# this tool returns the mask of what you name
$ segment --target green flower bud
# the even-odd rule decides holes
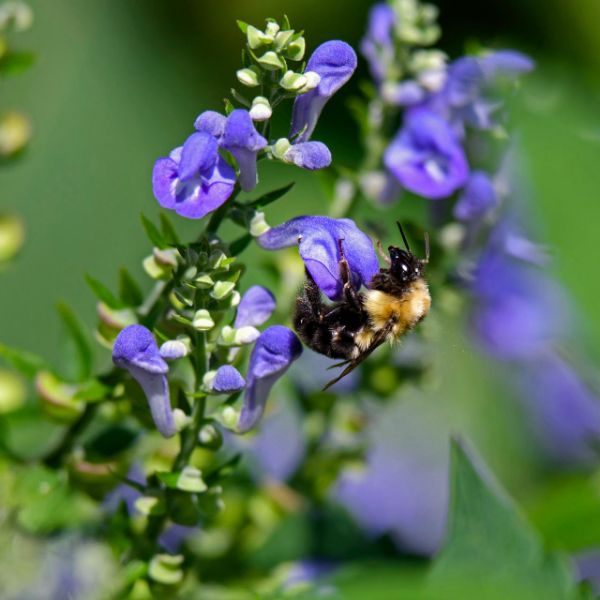
[[[268,51],[259,58],[257,59],[259,63],[264,69],[269,70],[278,70],[284,68],[284,64],[277,54],[272,51]]]
[[[143,260],[143,267],[148,276],[156,280],[164,280],[169,279],[172,273],[172,268],[159,263],[154,255],[150,255]]]
[[[209,260],[209,264],[212,269],[216,269],[223,268],[228,258],[226,254],[220,250],[214,250],[210,255]]]
[[[285,56],[290,59],[296,61],[300,61],[304,57],[305,51],[306,46],[304,37],[300,37],[290,43],[286,49]]]
[[[213,328],[215,324],[208,310],[204,309],[199,309],[195,314],[193,318],[192,325],[196,330],[201,331],[207,331]]]
[[[308,82],[307,78],[303,75],[295,72],[291,70],[288,70],[279,81],[279,85],[285,90],[294,92],[298,91],[304,87]]]
[[[136,509],[142,514],[146,516],[157,516],[165,514],[166,507],[162,499],[155,496],[143,496],[136,499],[134,504]]]
[[[164,585],[175,585],[179,583],[183,580],[183,572],[181,568],[184,556],[180,555],[156,554],[150,561],[148,567],[148,576],[155,581]]]
[[[282,160],[285,154],[289,149],[291,145],[290,141],[286,138],[279,138],[271,148],[271,152],[274,158]]]
[[[274,40],[274,45],[276,50],[280,51],[287,47],[291,39],[294,34],[294,30],[285,30],[277,33]]]
[[[177,481],[176,487],[181,490],[192,493],[202,493],[206,491],[208,487],[201,477],[201,471],[191,466],[186,466],[181,472]]]
[[[235,288],[235,282],[227,281],[217,281],[214,286],[210,294],[211,297],[217,300],[223,299],[229,295]]]
[[[265,34],[269,37],[271,41],[275,38],[278,33],[280,29],[280,28],[279,24],[275,21],[274,20],[269,20],[265,29]]]
[[[273,38],[260,30],[253,26],[249,25],[246,34],[249,47],[253,50],[261,46],[271,44],[273,40]]]
[[[270,229],[270,227],[266,221],[264,212],[257,211],[250,221],[249,233],[254,237],[258,237]]]
[[[3,114],[0,118],[0,156],[9,156],[14,154],[23,149],[31,137],[31,126],[29,120],[21,113],[15,111],[11,111]]]
[[[236,290],[234,290],[231,295],[230,298],[230,302],[229,304],[230,308],[234,308],[238,306],[241,300],[241,294]]]
[[[0,415],[8,413],[16,410],[22,406],[26,400],[27,392],[25,385],[21,379],[15,374],[10,371],[2,369],[0,372]]]
[[[209,289],[214,285],[214,281],[211,276],[205,273],[200,274],[194,281],[195,286],[199,289]]]
[[[249,113],[253,121],[261,122],[269,119],[272,115],[272,109],[270,104],[267,98],[262,96],[258,96],[253,99],[252,106]]]
[[[223,442],[222,436],[218,429],[214,425],[210,424],[204,424],[200,430],[198,437],[199,444],[207,448],[212,450],[216,450],[220,448]]]
[[[70,423],[77,419],[84,410],[84,403],[74,398],[77,391],[77,386],[64,383],[51,373],[47,371],[42,371],[37,374],[35,380],[35,388],[41,400],[41,406],[45,413],[51,418],[59,422]]]
[[[218,344],[222,346],[240,346],[252,343],[259,337],[260,333],[254,326],[244,326],[236,329],[230,326],[224,326],[221,331],[221,334],[218,340]]]
[[[25,230],[22,219],[15,215],[6,214],[0,216],[0,263],[5,262],[13,258],[21,248],[24,242],[25,236]]]
[[[247,68],[240,69],[235,73],[239,82],[248,87],[255,87],[260,85],[259,74],[259,70],[254,66]]]
[[[227,428],[231,430],[235,430],[239,421],[239,413],[234,407],[230,406],[225,406],[222,410],[220,416],[220,422]]]

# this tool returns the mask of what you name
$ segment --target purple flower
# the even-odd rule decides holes
[[[570,464],[587,464],[592,465],[598,460],[598,443],[600,439],[600,403],[598,397],[574,370],[571,366],[553,353],[548,353],[540,360],[527,365],[521,379],[523,395],[529,407],[535,429],[548,456],[559,462]]]
[[[360,49],[363,55],[368,61],[371,74],[374,80],[379,83],[385,78],[386,72],[392,61],[393,57],[393,31],[395,23],[395,14],[393,8],[387,3],[382,2],[374,5],[370,10],[368,24],[366,34],[361,42]]]
[[[200,132],[207,133],[216,138],[220,142],[225,130],[225,125],[227,120],[225,116],[215,111],[205,111],[198,116],[194,124],[195,129]]]
[[[179,525],[179,524],[173,523],[161,533],[158,539],[159,545],[170,554],[177,554],[186,540],[196,533],[200,531],[199,527]]]
[[[214,379],[212,380],[211,387],[213,391],[223,394],[230,394],[235,393],[244,389],[246,383],[242,375],[238,372],[236,368],[230,365],[223,365],[217,369]]]
[[[298,358],[302,351],[302,346],[296,335],[289,328],[279,325],[275,325],[268,328],[260,335],[251,353],[247,375],[247,384],[238,426],[238,432],[243,433],[255,426],[263,414],[267,398],[273,385],[285,372],[294,360]]]
[[[162,207],[173,210],[178,214],[186,218],[199,219],[221,206],[232,194],[235,183],[235,172],[218,153],[218,143],[216,138],[206,132],[199,132],[191,135],[186,141],[183,146],[172,151],[169,157],[158,159],[154,166],[152,179],[153,193]]]
[[[251,191],[257,184],[256,158],[258,152],[266,147],[268,141],[258,133],[254,127],[253,122],[248,111],[244,109],[236,109],[227,117],[221,142],[221,146],[228,151],[235,157],[240,173],[240,186],[243,191]]]
[[[415,80],[408,80],[394,84],[383,84],[381,92],[382,96],[387,103],[397,106],[414,106],[422,102],[426,96],[426,92]]]
[[[256,327],[262,325],[270,318],[276,307],[276,302],[274,297],[270,291],[262,286],[256,285],[251,287],[244,293],[238,306],[234,326],[236,329],[245,326],[251,326]]]
[[[377,258],[372,242],[368,236],[360,231],[352,219],[334,219],[322,216],[301,216],[293,219],[277,227],[272,228],[258,238],[258,244],[269,251],[299,244],[300,255],[307,269],[319,287],[332,301],[341,298],[343,286],[339,271],[340,252],[338,240],[342,240],[344,252],[350,268],[353,285],[358,289],[362,285],[367,285],[379,269]]]
[[[458,220],[465,221],[470,221],[480,219],[486,215],[498,205],[499,199],[493,184],[489,176],[483,171],[473,171],[468,181],[454,208],[454,215]]]
[[[292,145],[284,154],[283,159],[285,162],[294,164],[299,167],[309,170],[316,170],[328,167],[331,163],[332,159],[331,154],[326,145],[321,142],[315,141],[305,142]]]
[[[349,80],[357,66],[357,58],[353,49],[345,42],[334,40],[322,44],[312,53],[305,70],[315,72],[320,76],[320,81],[317,87],[312,90],[297,97],[294,103],[290,137],[302,132],[294,141],[299,142],[305,142],[309,140],[314,130],[321,111],[329,99]]]
[[[464,185],[470,172],[463,149],[447,122],[435,113],[424,109],[414,109],[408,114],[403,127],[384,153],[384,164],[405,188],[424,197],[434,199],[447,197]]]
[[[146,328],[140,325],[130,325],[121,331],[115,340],[112,357],[116,366],[126,369],[130,374],[141,386],[147,398],[152,416],[155,424],[160,433],[165,437],[171,437],[177,432],[173,412],[171,407],[167,379],[168,365],[160,355],[158,347],[152,333]]]

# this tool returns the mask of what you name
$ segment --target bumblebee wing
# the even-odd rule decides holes
[[[349,362],[348,366],[343,370],[341,374],[326,384],[322,391],[325,391],[351,372],[358,366],[378,347],[383,343],[393,328],[393,322],[390,321],[387,325],[377,332],[374,337],[370,346],[355,359]],[[341,363],[341,365],[333,365],[336,366],[341,366],[347,363]]]

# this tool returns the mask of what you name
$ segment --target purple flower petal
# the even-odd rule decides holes
[[[171,407],[166,374],[168,370],[168,365],[160,355],[158,347],[152,333],[146,328],[140,325],[130,325],[121,331],[117,337],[113,349],[113,362],[119,367],[128,370],[130,374],[141,386],[147,398],[153,419],[158,430],[164,437],[172,437],[176,432],[175,421]]]
[[[395,13],[392,7],[387,2],[382,2],[372,6],[369,12],[367,31],[366,36],[374,42],[382,46],[388,46],[392,44],[392,36],[395,23]]]
[[[387,85],[382,86],[382,93],[385,101],[393,105],[400,106],[413,106],[422,102],[426,95],[425,91],[416,81],[408,80],[397,84]]]
[[[297,97],[294,103],[290,137],[297,134],[305,128],[304,132],[295,139],[296,143],[304,142],[309,140],[314,130],[321,111],[329,99],[338,90],[349,80],[357,66],[357,57],[353,49],[345,42],[334,40],[322,44],[312,53],[305,70],[316,72],[321,78],[318,86],[314,89]]]
[[[253,122],[247,110],[237,108],[227,118],[221,145],[235,157],[240,171],[240,185],[243,191],[250,191],[257,185],[256,156],[259,151],[266,147],[268,141],[258,133],[254,127]]]
[[[194,124],[194,126],[197,131],[207,133],[215,137],[219,140],[223,136],[226,120],[226,116],[214,111],[205,111],[198,116]]]
[[[262,286],[256,285],[251,287],[244,293],[238,306],[234,327],[237,329],[246,326],[251,326],[256,327],[262,325],[270,318],[276,307],[276,300],[270,291]]]
[[[486,55],[480,58],[480,62],[483,72],[488,80],[501,76],[510,77],[515,77],[521,74],[528,73],[534,69],[535,64],[531,58],[524,54],[513,50],[499,50]]]
[[[283,159],[285,162],[292,163],[299,167],[309,170],[316,170],[328,167],[331,163],[332,159],[330,151],[325,144],[315,141],[310,142],[305,142],[292,145],[284,155]]]
[[[302,351],[302,346],[296,335],[289,328],[279,325],[275,325],[266,329],[257,340],[250,357],[245,395],[238,425],[238,432],[243,433],[254,427],[262,416],[268,396],[273,385],[285,372],[294,360],[298,358]]]
[[[428,110],[418,109],[410,112],[403,127],[384,153],[384,163],[404,188],[427,198],[436,199],[449,196],[466,182],[469,173],[469,169],[464,152],[451,128],[446,121],[436,114]]]
[[[179,180],[184,182],[189,180],[201,173],[211,170],[214,166],[217,160],[218,154],[218,144],[216,138],[206,133],[194,133],[187,139],[182,148],[178,171]]]
[[[235,393],[244,389],[246,384],[245,380],[236,368],[230,365],[223,365],[217,369],[215,377],[212,382],[212,390],[218,393],[227,394]]]
[[[499,199],[493,184],[489,176],[484,171],[473,171],[467,184],[454,208],[454,215],[458,220],[465,221],[470,221],[476,219],[480,219],[494,209],[498,204]]]
[[[339,247],[339,240],[343,240],[344,253],[349,264],[353,284],[357,289],[368,284],[379,269],[377,258],[372,242],[368,236],[361,231],[351,219],[336,219],[320,216],[302,216],[291,220],[277,227],[272,228],[258,238],[259,245],[266,249],[274,250],[299,244],[299,250],[306,267],[319,287],[332,301],[341,298],[343,286],[339,271],[340,252]]]

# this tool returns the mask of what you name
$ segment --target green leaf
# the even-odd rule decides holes
[[[23,350],[16,349],[0,344],[0,357],[10,364],[15,369],[28,378],[33,378],[38,371],[48,369],[48,365],[41,357]]]
[[[289,192],[294,186],[296,182],[292,182],[287,185],[267,193],[257,199],[256,199],[245,205],[255,208],[262,208],[274,202]]]
[[[17,75],[28,69],[34,62],[35,56],[32,52],[22,51],[18,52],[10,51],[0,58],[0,74],[3,76],[12,76]]]
[[[142,213],[141,216],[141,221],[145,231],[149,239],[154,246],[160,249],[163,249],[167,247],[164,236],[154,224]]]
[[[111,394],[112,388],[105,385],[96,379],[91,379],[83,382],[78,386],[78,390],[74,397],[76,400],[80,400],[86,402],[97,402],[106,398]]]
[[[234,88],[231,88],[230,91],[231,94],[234,99],[243,106],[247,108],[251,108],[251,104],[250,101],[241,94]]]
[[[87,274],[85,274],[85,280],[94,293],[96,297],[110,308],[117,309],[121,309],[126,307],[124,303],[111,292],[109,288],[96,279]]]
[[[249,234],[246,234],[238,238],[231,243],[229,248],[232,255],[239,256],[249,245],[253,241],[253,236]]]
[[[239,28],[244,35],[246,35],[249,24],[241,20],[237,20],[236,22]]]
[[[120,424],[116,424],[106,428],[84,444],[86,454],[86,458],[93,461],[98,460],[104,461],[113,458],[131,447],[137,438],[137,433],[130,428]]]
[[[169,246],[176,246],[180,244],[180,242],[176,231],[171,221],[167,215],[161,212],[160,217],[161,226],[163,237]]]
[[[79,319],[69,306],[63,303],[59,303],[57,309],[64,325],[69,339],[71,341],[73,352],[69,348],[68,355],[68,367],[71,372],[67,374],[75,381],[81,381],[90,377],[92,372],[93,358],[93,354],[91,344],[87,332]]]
[[[428,589],[444,598],[455,598],[459,592],[465,598],[465,586],[469,587],[478,599],[500,599],[510,597],[533,600],[538,598],[562,600],[575,597],[575,586],[566,562],[559,554],[546,554],[540,537],[525,520],[521,513],[483,464],[478,461],[462,442],[453,441],[451,448],[450,488],[451,492],[447,530],[445,543],[437,557],[429,577]]]
[[[235,109],[234,105],[231,102],[228,98],[224,98],[224,108],[226,115],[228,115],[232,113]]]
[[[128,306],[137,307],[143,303],[143,295],[141,289],[135,280],[126,268],[122,267],[119,272],[119,295],[124,304]]]
[[[287,14],[284,14],[282,21],[281,29],[284,30],[290,30],[291,28],[290,22]]]

